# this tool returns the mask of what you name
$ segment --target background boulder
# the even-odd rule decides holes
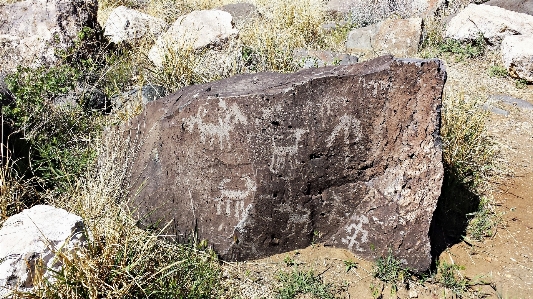
[[[504,39],[501,46],[501,52],[504,64],[512,77],[524,79],[530,82],[533,82],[533,36],[515,35],[517,36],[509,36]]]
[[[201,11],[194,11],[184,16],[179,17],[167,31],[157,39],[156,43],[150,50],[148,56],[151,61],[157,66],[162,66],[165,60],[166,56],[172,57],[178,55],[180,50],[196,50],[211,46],[220,45],[230,38],[238,34],[238,30],[234,28],[231,14],[225,11],[215,10],[203,10]]]
[[[7,219],[0,230],[0,297],[3,298],[10,293],[10,290],[18,289],[25,292],[34,287],[33,277],[41,270],[45,278],[51,278],[50,270],[58,270],[63,262],[55,256],[60,251],[71,251],[82,246],[85,241],[83,234],[84,228],[83,220],[78,216],[71,214],[64,210],[45,205],[37,205]],[[43,262],[43,268],[39,268],[39,259]]]
[[[171,222],[166,231],[180,240],[188,240],[193,232],[201,239],[207,239],[224,260],[248,260],[305,247],[315,242],[346,248],[364,257],[373,258],[388,254],[389,250],[413,270],[427,270],[431,261],[428,230],[440,191],[443,175],[439,128],[441,97],[445,76],[444,68],[439,60],[400,60],[387,56],[356,65],[307,69],[294,74],[262,73],[236,76],[216,82],[187,87],[167,97],[148,103],[144,111],[122,129],[124,138],[137,137],[139,149],[131,172],[132,208],[137,211],[143,224],[149,226]]]
[[[58,58],[56,54],[58,50],[66,50],[73,45],[79,34],[84,28],[100,29],[96,20],[97,10],[97,0],[26,0],[0,6],[0,69],[4,71],[14,71],[18,65],[26,66],[47,65],[56,62]]]
[[[112,11],[109,16],[104,27],[104,35],[108,37],[111,42],[118,43],[126,41],[127,42],[131,42],[146,36],[155,40],[168,26],[164,20],[151,16],[123,6],[119,6]]]
[[[390,19],[365,27],[355,29],[349,32],[346,43],[346,49],[348,52],[361,53],[370,53],[391,54],[397,56],[406,57],[416,55],[421,40],[422,32],[422,18],[411,18],[409,19]]]
[[[490,45],[498,47],[506,36],[513,35],[533,35],[533,16],[521,13],[510,11],[499,7],[481,4],[481,5],[471,4],[450,20],[447,26],[445,34],[446,37],[461,41],[472,41],[482,36]]]

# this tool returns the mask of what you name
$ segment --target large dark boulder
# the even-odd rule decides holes
[[[439,197],[443,176],[439,130],[441,96],[446,74],[440,60],[402,60],[386,56],[367,62],[353,65],[310,69],[291,74],[265,73],[242,75],[211,83],[187,87],[167,97],[148,103],[143,113],[131,121],[123,134],[137,139],[139,148],[131,173],[132,206],[145,226],[164,225],[171,221],[166,231],[180,238],[189,238],[193,232],[201,239],[208,239],[224,260],[247,260],[305,247],[316,241],[348,249],[363,257],[372,258],[387,254],[389,250],[407,266],[415,270],[427,270],[430,264],[429,225]]]
[[[530,15],[533,15],[533,1],[531,0],[492,0],[488,1],[483,4],[489,5],[496,6],[509,10]]]

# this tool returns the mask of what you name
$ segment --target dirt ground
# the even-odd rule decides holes
[[[452,246],[440,254],[439,260],[462,266],[457,272],[458,277],[466,279],[471,285],[465,293],[457,294],[437,283],[435,277],[410,279],[395,291],[388,285],[374,278],[372,274],[374,263],[363,260],[345,250],[327,247],[319,244],[295,251],[245,263],[229,263],[225,266],[227,279],[237,285],[243,298],[275,298],[275,290],[280,284],[275,278],[278,271],[312,270],[327,283],[332,283],[341,298],[533,298],[533,93],[533,86],[518,88],[512,78],[494,78],[489,76],[488,70],[491,64],[499,63],[500,59],[496,53],[490,53],[483,59],[459,62],[447,61],[448,80],[445,89],[447,94],[460,94],[488,99],[485,108],[491,111],[487,125],[487,129],[501,151],[501,165],[506,174],[491,183],[496,213],[502,216],[494,236],[479,243],[468,239]],[[347,271],[346,262],[355,262],[356,266]],[[512,97],[502,101],[500,95]],[[513,104],[514,99],[524,100]],[[297,298],[312,298],[307,295]]]

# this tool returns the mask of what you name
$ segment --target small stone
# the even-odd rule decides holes
[[[409,294],[409,298],[418,298],[418,293],[414,290],[410,290],[408,296]]]
[[[260,16],[256,6],[250,3],[246,3],[240,2],[242,3],[238,3],[228,4],[218,8],[218,10],[225,11],[231,14],[234,22],[238,24],[248,22]]]
[[[533,1],[529,0],[491,0],[482,4],[488,5],[497,6],[511,11],[528,14],[529,15],[533,15]]]

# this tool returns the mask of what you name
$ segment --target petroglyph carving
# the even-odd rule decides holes
[[[226,207],[224,212],[226,216],[230,217],[232,213],[232,204],[235,218],[239,219],[243,216],[245,211],[244,204],[244,200],[249,197],[254,195],[253,194],[257,189],[255,182],[248,176],[244,176],[240,178],[244,183],[245,190],[238,190],[226,189],[225,185],[231,182],[231,179],[223,179],[219,185],[220,193],[220,197],[215,198],[217,212],[215,213],[218,215],[222,215],[223,211],[223,205]]]
[[[356,221],[347,226],[346,229],[347,237],[341,239],[342,243],[346,244],[350,250],[353,250],[354,245],[356,245],[355,250],[360,251],[366,251],[360,247],[360,243],[366,243],[368,239],[368,231],[363,229],[363,224],[368,224],[369,222],[368,218],[364,215],[354,217]]]
[[[277,146],[274,139],[274,136],[272,136],[272,156],[271,160],[270,169],[273,173],[276,173],[285,166],[286,160],[290,157],[294,155],[298,152],[299,142],[301,141],[303,134],[307,133],[309,130],[301,129],[294,129],[292,137],[294,137],[294,145],[288,146]]]
[[[360,123],[360,121],[353,116],[345,114],[344,116],[340,117],[340,120],[333,130],[331,134],[326,140],[328,148],[332,146],[334,141],[338,135],[343,133],[344,139],[345,144],[355,143],[355,142],[359,141],[360,137],[362,133]],[[353,140],[350,140],[350,135],[352,135]]]
[[[218,119],[218,123],[205,123],[204,118],[210,113],[214,111],[210,111],[202,106],[198,107],[198,110],[196,116],[192,116],[187,119],[183,119],[185,127],[190,134],[193,131],[196,124],[200,133],[200,142],[205,143],[208,139],[211,146],[218,137],[221,150],[224,149],[224,143],[228,143],[228,147],[231,147],[230,138],[230,132],[234,130],[236,124],[247,124],[247,118],[241,111],[238,105],[234,103],[228,107],[227,103],[221,98],[218,105],[221,109],[217,111],[219,115]],[[219,116],[225,116],[223,118]]]

